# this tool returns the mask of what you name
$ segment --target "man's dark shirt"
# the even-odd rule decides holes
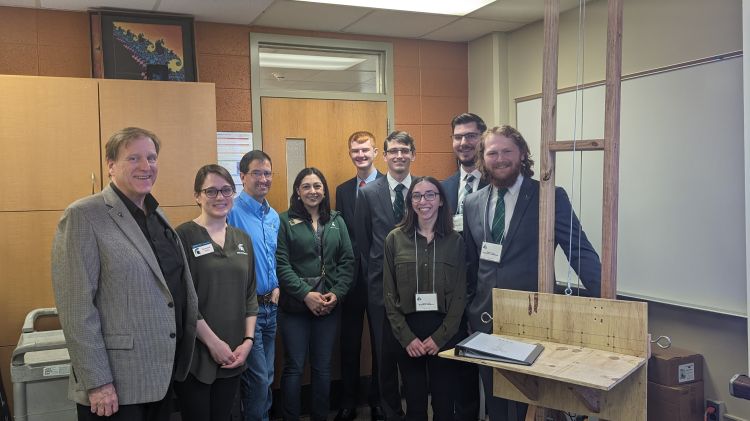
[[[159,205],[155,198],[149,193],[144,200],[145,213],[112,183],[110,185],[124,203],[135,220],[149,243],[158,261],[169,290],[173,299],[175,315],[177,342],[177,350],[183,335],[184,312],[187,302],[187,296],[182,284],[182,279],[184,267],[184,263],[176,236],[167,223],[160,217],[155,212]]]

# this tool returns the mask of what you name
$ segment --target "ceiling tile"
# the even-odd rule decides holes
[[[117,8],[138,10],[147,11],[152,11],[157,1],[155,0],[129,0],[126,2],[122,0],[39,0],[40,4],[42,8],[63,10],[73,10],[84,11],[90,8]]]
[[[437,15],[418,13],[377,10],[346,28],[346,32],[353,33],[394,37],[418,38],[423,35],[431,32],[457,19],[453,16]]]
[[[468,18],[462,18],[434,31],[424,36],[424,39],[455,42],[468,41],[481,37],[491,32],[513,30],[524,25],[524,23]]]
[[[36,1],[34,0],[2,0],[2,2],[0,2],[0,6],[17,7],[33,8],[36,7]]]
[[[505,20],[525,23],[529,23],[543,19],[544,15],[544,6],[545,0],[496,0],[496,1],[467,15],[467,17],[478,18],[482,18],[492,20]],[[559,7],[561,13],[572,8],[577,7],[579,0],[560,0]]]
[[[196,20],[207,22],[217,22],[250,25],[274,0],[162,0],[159,5],[159,12],[180,13],[194,15]]]
[[[354,7],[338,6],[282,0],[277,0],[253,22],[253,25],[322,31],[337,32],[369,13],[370,9]]]

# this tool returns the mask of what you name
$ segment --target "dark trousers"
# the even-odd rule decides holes
[[[118,412],[109,417],[99,416],[91,412],[91,407],[79,404],[77,404],[77,417],[78,421],[169,421],[173,409],[172,402],[173,390],[171,384],[164,398],[158,401],[138,404],[120,405]]]
[[[338,305],[329,315],[318,317],[309,312],[299,313],[292,313],[286,312],[282,309],[279,313],[279,329],[282,337],[284,348],[284,365],[281,380],[282,404],[284,421],[295,421],[299,419],[301,410],[301,384],[305,361],[308,354],[310,358],[312,399],[310,420],[314,421],[327,419],[329,407],[332,357],[340,315],[340,309]]]
[[[482,380],[485,396],[485,404],[489,415],[490,421],[524,421],[528,406],[527,404],[493,396],[493,369],[485,366],[479,366],[479,372]]]
[[[378,373],[379,387],[381,398],[381,404],[387,420],[399,420],[403,412],[398,377],[397,352],[382,345],[391,338],[384,339],[384,337],[392,337],[392,333],[386,321],[385,307],[381,304],[376,304],[370,301],[368,304],[368,317],[372,316],[370,324],[373,330],[375,339],[375,349],[378,366]]]
[[[455,383],[460,373],[461,363],[435,356],[410,357],[402,345],[398,341],[392,332],[390,324],[386,319],[386,327],[392,334],[384,337],[384,347],[391,349],[396,356],[404,385],[404,393],[407,405],[406,416],[406,421],[428,421],[428,396],[431,396],[431,403],[434,421],[452,421],[456,418],[454,414],[454,407],[460,392]],[[444,315],[436,312],[418,312],[405,316],[411,331],[422,341],[433,334],[442,323]],[[441,351],[452,347],[466,336],[466,332],[459,332],[446,344],[442,347]],[[460,419],[466,421],[476,421],[476,418]]]
[[[239,375],[228,378],[216,378],[212,384],[206,384],[201,382],[190,373],[184,382],[175,382],[174,386],[179,402],[182,421],[225,421],[229,420],[235,396],[238,392],[240,379]]]
[[[354,409],[357,405],[357,401],[360,376],[360,362],[364,317],[367,307],[367,287],[365,278],[360,275],[355,279],[355,283],[342,305],[342,310],[340,336],[341,362],[342,390],[340,408]],[[371,346],[370,351],[372,356],[371,379],[368,395],[368,402],[371,407],[380,405],[380,397],[378,381],[378,367],[375,349],[374,329],[371,322],[372,318],[368,311],[368,322]]]
[[[456,381],[459,393],[456,399],[455,413],[458,420],[475,420],[479,419],[480,399],[479,388],[480,390],[478,365],[467,363],[459,363],[459,372]],[[464,319],[461,325],[461,329],[465,329],[468,335],[468,324]]]

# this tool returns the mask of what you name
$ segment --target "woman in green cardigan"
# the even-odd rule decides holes
[[[283,420],[298,420],[300,415],[301,383],[305,359],[310,351],[312,401],[311,420],[326,420],[329,409],[329,401],[331,362],[340,315],[339,302],[348,292],[353,280],[354,259],[351,244],[343,218],[339,213],[330,209],[329,191],[324,175],[317,168],[305,168],[299,173],[294,181],[289,210],[281,214],[277,251],[277,273],[281,289],[279,321],[279,327],[284,345],[284,365],[281,380]]]

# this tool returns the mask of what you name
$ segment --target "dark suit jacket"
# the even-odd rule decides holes
[[[362,188],[356,201],[354,223],[354,230],[361,261],[362,269],[367,276],[368,288],[368,302],[372,304],[383,306],[383,283],[382,279],[383,269],[384,241],[386,236],[394,227],[397,222],[394,217],[387,177],[381,177]],[[412,175],[412,180],[416,177]]]
[[[530,291],[536,291],[538,287],[539,182],[529,178],[525,178],[519,191],[519,195],[506,236],[503,241],[503,247],[500,263],[495,263],[479,259],[485,232],[490,236],[490,223],[486,219],[486,209],[491,186],[486,187],[468,196],[464,203],[464,237],[467,253],[467,312],[471,329],[490,333],[493,325],[480,322],[482,312],[492,313],[492,288],[499,288]],[[572,217],[572,256],[568,256],[572,266],[578,273],[589,294],[600,297],[601,264],[598,256],[588,240],[584,232],[580,230],[580,254],[578,248],[580,223],[573,212]],[[555,244],[561,246],[567,256],[572,208],[564,189],[557,187],[555,193]]]
[[[447,202],[450,206],[451,214],[455,214],[458,206],[458,202],[460,183],[460,170],[441,182],[446,194],[446,198]],[[485,179],[481,178],[478,185],[477,191],[488,185]]]
[[[355,176],[336,187],[336,200],[335,209],[340,212],[344,219],[350,236],[355,256],[355,260],[358,262],[360,257],[356,245],[356,235],[354,231],[355,221],[355,204],[357,197],[357,190],[358,178]],[[376,180],[385,175],[376,170]]]

